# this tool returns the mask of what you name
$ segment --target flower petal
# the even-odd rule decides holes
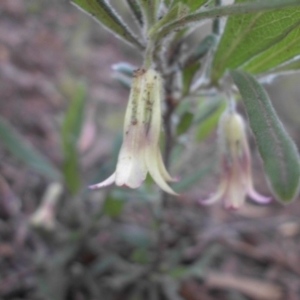
[[[112,175],[105,180],[99,183],[92,185],[91,185],[87,188],[92,189],[96,189],[108,186],[112,184],[115,180],[115,177],[116,173],[113,173]]]
[[[224,196],[226,190],[227,182],[226,178],[222,178],[222,180],[220,183],[216,192],[211,194],[208,198],[204,199],[199,199],[198,202],[203,205],[209,205],[221,200],[225,197]]]
[[[209,205],[221,200],[223,197],[223,195],[224,191],[220,189],[215,193],[213,194],[208,198],[204,199],[199,199],[198,202],[203,205]]]
[[[129,156],[123,157],[119,160],[117,169],[116,174],[116,185],[121,186],[126,186],[130,188],[138,188],[146,178],[147,170],[142,160],[136,158],[131,155],[127,155]]]
[[[145,108],[147,113],[144,115],[148,117],[144,120],[149,127],[147,131],[147,135],[149,142],[158,145],[161,132],[162,116],[161,108],[162,94],[163,89],[161,76],[156,72],[152,70],[148,70],[148,87],[152,83],[152,87],[149,91],[145,98],[146,102]]]
[[[132,188],[138,188],[142,183],[145,179],[147,174],[147,169],[145,165],[143,157],[141,152],[143,152],[142,145],[137,145],[138,140],[133,139],[129,142],[132,144],[128,145],[125,141],[120,152],[116,172],[116,185],[121,186],[126,186]]]
[[[240,167],[237,163],[232,164],[229,174],[228,172],[227,174],[226,181],[227,181],[226,185],[226,189],[224,195],[224,204],[225,208],[230,209],[237,209],[243,205],[244,203],[247,191],[247,186],[245,182],[246,178],[245,179],[245,174],[241,171]]]
[[[153,179],[160,188],[166,192],[170,194],[178,196],[179,195],[170,188],[163,177],[159,168],[157,157],[157,155],[155,147],[150,147],[150,146],[145,149],[145,160],[147,168],[149,172]]]
[[[248,196],[253,200],[258,203],[263,204],[267,204],[271,202],[272,200],[272,198],[271,197],[267,197],[260,194],[252,187],[250,187],[247,192]]]
[[[157,146],[157,159],[158,167],[162,176],[166,181],[173,182],[177,182],[178,180],[177,178],[171,177],[171,176],[168,171],[167,171],[163,162],[161,153],[159,148]]]

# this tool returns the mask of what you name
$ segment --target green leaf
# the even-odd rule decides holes
[[[178,3],[183,3],[189,7],[191,12],[193,12],[200,8],[202,6],[207,2],[209,1],[207,0],[175,0],[174,2],[173,0],[173,5],[177,4]]]
[[[205,101],[201,102],[198,108],[199,113],[198,111],[196,114],[195,120],[195,124],[199,124],[203,122],[212,115],[219,109],[220,105],[222,105],[223,101],[223,100],[219,98],[214,98],[216,99],[212,99]]]
[[[179,136],[183,134],[189,129],[193,122],[193,118],[194,116],[193,114],[189,112],[185,112],[181,118],[176,130],[177,136]]]
[[[144,22],[143,23],[143,18],[142,14],[141,9],[137,1],[138,0],[126,0],[127,3],[133,14],[140,25],[142,26]]]
[[[218,124],[219,119],[226,106],[224,102],[223,103],[219,103],[218,107],[201,122],[200,123],[197,128],[196,135],[196,139],[199,143],[200,142],[206,139],[213,131],[217,126]]]
[[[182,74],[183,89],[182,93],[184,97],[185,96],[189,93],[191,85],[193,81],[195,75],[199,69],[201,65],[200,62],[195,62],[197,63],[188,66],[183,69]]]
[[[83,123],[84,113],[84,107],[86,95],[86,87],[84,83],[79,83],[76,89],[71,103],[64,119],[62,126],[61,135],[63,152],[64,154],[63,171],[66,184],[71,192],[74,194],[80,189],[80,178],[79,161],[77,149],[77,143],[80,136],[81,131]]]
[[[119,37],[128,42],[134,45],[140,49],[143,49],[144,47],[138,39],[131,31],[116,12],[108,3],[107,1],[103,0],[71,0],[74,4],[85,11],[114,33]]]
[[[4,144],[11,153],[30,167],[41,174],[46,176],[56,181],[61,181],[61,174],[59,170],[44,156],[31,144],[24,138],[6,121],[0,116],[0,139],[2,144]]]
[[[122,213],[125,202],[121,199],[113,198],[115,197],[108,196],[105,201],[103,208],[103,213],[111,217],[117,217]]]
[[[217,39],[216,35],[212,34],[208,35],[200,42],[200,43],[197,47],[194,53],[189,57],[187,59],[184,63],[185,66],[189,66],[195,62],[203,58],[208,52],[210,50],[216,45]]]
[[[160,2],[160,0],[150,0],[152,1],[146,0],[137,0],[137,1],[139,4],[139,6],[143,15],[143,19],[145,22],[146,28],[147,30],[153,26],[157,21],[158,17],[158,13]]]
[[[201,21],[208,18],[218,18],[224,16],[228,16],[244,14],[248,14],[255,12],[259,12],[271,10],[276,11],[285,8],[295,6],[300,6],[299,0],[257,0],[249,2],[241,3],[232,5],[216,6],[212,8],[189,14],[179,19],[173,21],[167,24],[158,32],[151,32],[150,37],[159,40],[177,29],[195,22]]]
[[[258,149],[263,160],[265,172],[273,192],[278,200],[283,203],[289,203],[297,197],[299,191],[300,181],[300,161],[297,149],[293,141],[285,130],[276,113],[271,103],[267,94],[263,88],[256,80],[253,76],[241,71],[233,70],[230,73],[241,94],[249,117],[250,125],[256,139],[258,145]]]
[[[288,8],[275,11],[260,12],[233,16],[228,19],[225,29],[217,49],[212,66],[212,82],[216,83],[226,70],[237,68],[241,66],[258,55],[259,55],[248,68],[253,71],[258,72],[267,68],[276,66],[285,60],[289,59],[299,51],[299,47],[296,49],[299,42],[297,38],[294,42],[293,39],[297,34],[300,24],[300,7]],[[254,1],[244,0],[236,0],[237,4],[247,2],[254,3]],[[292,46],[291,52],[283,53],[288,46]],[[266,54],[260,54],[267,50]]]
[[[265,51],[260,54],[256,56],[249,62],[243,66],[243,69],[250,73],[257,74],[265,72],[286,62],[292,59],[300,54],[300,9],[294,9],[293,15],[297,15],[298,20],[295,24],[295,28],[288,33],[286,37],[285,37],[277,43]]]
[[[159,29],[168,23],[174,20],[182,18],[189,12],[189,7],[186,5],[180,2],[176,2],[171,8],[162,18],[162,19],[153,26],[149,31],[149,35],[151,35],[158,31]]]
[[[291,73],[298,72],[300,69],[300,58],[297,59],[293,60],[292,60],[273,69],[269,72],[267,72],[267,74],[286,73]]]
[[[165,0],[163,1],[166,6],[167,7],[168,7],[172,4],[172,0]]]

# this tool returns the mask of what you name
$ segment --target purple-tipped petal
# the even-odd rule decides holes
[[[202,205],[210,205],[216,202],[221,200],[223,197],[223,190],[219,190],[219,191],[213,194],[208,198],[204,199],[199,199],[198,202],[199,203]]]
[[[209,205],[215,203],[215,202],[223,200],[225,195],[227,185],[225,181],[221,181],[218,187],[218,188],[215,193],[211,194],[210,197],[209,197],[205,199],[199,199],[198,202],[203,205]]]
[[[252,188],[250,188],[247,193],[250,198],[256,202],[262,204],[267,204],[271,202],[272,200],[272,198],[271,197],[267,197],[262,195],[257,192]]]
[[[91,185],[87,188],[92,189],[96,189],[108,186],[112,184],[113,182],[114,184],[115,178],[115,173],[112,174],[112,175],[105,180],[99,183],[92,185]]]

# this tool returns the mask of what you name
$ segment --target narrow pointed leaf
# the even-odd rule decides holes
[[[205,4],[205,3],[209,1],[207,0],[175,0],[174,2],[173,0],[173,5],[177,4],[178,3],[182,3],[188,6],[189,7],[191,12],[195,11]]]
[[[174,20],[182,18],[189,12],[189,7],[186,5],[180,2],[181,3],[176,3],[162,18],[159,22],[158,22],[150,29],[149,33],[150,35],[156,32],[162,27],[170,22],[171,22]]]
[[[219,119],[223,111],[225,110],[226,106],[225,102],[220,103],[219,101],[218,105],[215,110],[211,111],[211,113],[206,115],[199,123],[197,127],[196,134],[196,138],[197,142],[201,142],[205,140],[206,138],[210,136],[217,126],[218,124]]]
[[[174,21],[167,24],[158,32],[156,31],[151,33],[151,37],[156,37],[154,38],[158,40],[164,37],[175,30],[184,26],[210,18],[218,18],[224,16],[245,15],[249,15],[256,12],[262,13],[264,11],[279,11],[288,7],[300,7],[300,3],[299,0],[256,0],[250,1],[244,3],[240,3],[232,5],[227,5],[217,6],[213,8],[203,10],[193,13],[187,15],[179,19]],[[233,29],[236,30],[236,28]]]
[[[291,58],[299,52],[300,54],[298,33],[300,28],[300,7],[284,8],[274,11],[262,11],[255,13],[245,14],[229,17],[225,29],[224,33],[217,48],[212,67],[212,80],[215,84],[227,69],[238,68],[257,56],[251,64],[246,69],[254,73],[258,73],[280,64]],[[247,0],[236,0],[235,4],[250,4],[255,2]]]
[[[197,63],[188,66],[183,69],[182,74],[182,83],[183,87],[182,88],[182,92],[183,96],[186,96],[189,92],[194,78],[201,65],[200,62],[195,62]]]
[[[189,112],[185,112],[181,117],[180,121],[177,126],[176,130],[177,136],[179,136],[187,132],[188,130],[191,126],[193,122],[193,118],[194,116],[193,114]]]
[[[137,0],[137,1],[139,4],[139,6],[143,15],[143,20],[145,21],[147,30],[152,27],[152,25],[156,23],[158,16],[159,2],[161,1],[157,0],[150,0],[152,1],[146,0]]]
[[[289,74],[293,73],[298,72],[300,71],[300,58],[298,58],[293,60],[292,60],[277,67],[273,69],[269,72],[266,73],[266,75],[271,74],[269,75],[284,74]]]
[[[107,1],[103,0],[71,0],[75,5],[82,9],[93,17],[97,20],[107,28],[117,35],[117,36],[141,49],[145,48],[138,39],[131,31],[114,9],[109,5]]]
[[[165,0],[163,1],[167,8],[168,7],[171,5],[172,1],[173,0]]]
[[[278,200],[283,203],[289,203],[297,197],[299,191],[300,181],[300,163],[299,154],[294,142],[285,130],[275,111],[267,94],[264,89],[253,76],[241,71],[234,70],[230,72],[231,76],[239,90],[244,102],[249,119],[250,125],[257,142],[258,148],[264,164],[265,172],[272,190]]]
[[[71,192],[75,194],[79,190],[80,186],[80,177],[79,160],[77,148],[77,143],[80,136],[81,131],[83,123],[84,111],[84,104],[86,93],[86,88],[83,83],[79,83],[74,93],[74,97],[70,105],[63,122],[61,135],[64,157],[63,170],[66,184]]]
[[[122,213],[125,202],[121,199],[115,198],[111,196],[108,196],[105,200],[105,202],[103,208],[103,213],[111,217],[117,217]]]
[[[0,118],[0,137],[1,143],[5,145],[7,149],[9,149],[12,154],[25,163],[30,167],[41,174],[50,178],[57,181],[61,180],[61,174],[59,170],[43,155],[31,144],[16,131],[10,124],[1,117]]]
[[[196,47],[195,51],[190,54],[185,60],[183,64],[184,67],[187,67],[193,64],[203,58],[216,44],[217,38],[216,40],[216,35],[212,34],[208,35],[199,43],[200,44]]]
[[[295,10],[295,14],[297,14],[298,22],[296,22],[295,27],[292,31],[286,34],[288,35],[271,47],[265,51],[260,54],[256,56],[243,66],[243,69],[250,73],[255,74],[259,74],[265,72],[286,62],[300,55],[300,33],[299,35],[300,27],[300,8]]]
[[[136,19],[139,24],[139,25],[143,26],[144,23],[141,9],[137,1],[138,0],[126,0],[127,3]]]

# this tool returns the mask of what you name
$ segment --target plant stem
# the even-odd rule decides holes
[[[220,18],[218,17],[216,17],[213,22],[213,25],[212,30],[214,34],[219,35],[220,33]],[[221,0],[215,0],[215,6],[217,7],[222,5]]]
[[[153,58],[153,51],[154,49],[153,44],[151,40],[149,40],[145,53],[144,62],[144,68],[148,69],[152,66]]]
[[[165,85],[165,89],[166,95],[165,99],[166,107],[166,111],[164,115],[165,141],[164,158],[164,162],[167,169],[170,164],[171,152],[174,144],[172,130],[172,116],[176,107],[176,104],[172,96],[172,92],[173,74],[169,74],[169,78],[166,78]],[[159,272],[160,270],[162,260],[163,261],[165,250],[165,243],[164,224],[166,223],[165,216],[169,195],[166,192],[161,192],[160,200],[158,206],[154,212],[155,219],[157,231],[157,250],[156,255],[153,266],[153,269]]]

